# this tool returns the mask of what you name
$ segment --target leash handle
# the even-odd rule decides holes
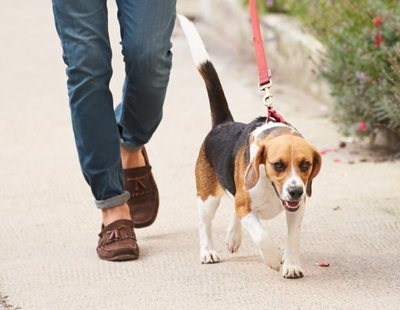
[[[261,36],[259,19],[258,18],[258,14],[255,0],[249,0],[249,4],[251,23],[252,25],[253,39],[258,67],[259,79],[259,87],[262,89],[266,89],[267,85],[270,84],[270,74],[267,63],[264,50],[263,41]]]

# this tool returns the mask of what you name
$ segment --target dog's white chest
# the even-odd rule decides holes
[[[270,181],[265,175],[265,170],[264,165],[260,165],[260,177],[257,183],[249,192],[251,199],[251,210],[256,211],[259,217],[267,220],[273,218],[279,214],[283,209],[280,199],[277,196]]]

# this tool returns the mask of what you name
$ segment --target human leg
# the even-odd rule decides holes
[[[117,206],[126,202],[130,196],[124,191],[120,154],[119,134],[113,110],[113,101],[109,86],[109,82],[112,74],[111,63],[111,51],[108,34],[106,0],[69,1],[53,0],[53,7],[57,30],[61,40],[63,49],[63,59],[67,66],[68,90],[74,134],[80,162],[84,177],[90,186],[99,208],[107,208]]]
[[[53,0],[53,8],[57,31],[60,37],[63,49],[63,59],[67,66],[68,88],[73,128],[82,171],[86,180],[90,186],[98,207],[103,210],[103,226],[97,251],[100,258],[110,260],[127,260],[136,259],[139,253],[127,202],[130,194],[124,190],[123,175],[120,154],[119,133],[115,118],[111,93],[108,87],[112,72],[111,65],[111,50],[108,37],[106,0],[65,1],[61,0]]]
[[[171,42],[171,36],[175,20],[175,10],[176,0],[159,0],[139,1],[117,0],[118,8],[118,14],[121,30],[122,51],[124,58],[126,75],[121,103],[116,110],[116,114],[123,146],[129,149],[138,149],[149,141],[161,120],[162,116],[162,109],[169,79],[169,75],[172,63]]]
[[[117,0],[118,8],[118,14],[121,30],[122,51],[124,58],[126,75],[121,103],[115,110],[121,137],[121,156],[124,169],[126,187],[132,195],[129,204],[132,218],[136,227],[145,227],[151,225],[157,216],[159,200],[157,187],[153,177],[146,153],[142,148],[150,139],[161,120],[163,104],[170,73],[172,57],[170,40],[175,20],[175,0],[155,1],[137,1]]]

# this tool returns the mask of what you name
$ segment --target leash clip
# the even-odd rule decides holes
[[[272,85],[272,81],[270,79],[268,83],[263,85],[259,85],[259,89],[262,91],[264,91],[263,102],[264,105],[269,108],[272,107],[272,95],[270,89]]]

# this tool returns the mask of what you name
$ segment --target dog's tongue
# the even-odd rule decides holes
[[[299,204],[299,202],[297,201],[291,202],[287,201],[285,202],[286,204],[289,208],[296,208]]]

